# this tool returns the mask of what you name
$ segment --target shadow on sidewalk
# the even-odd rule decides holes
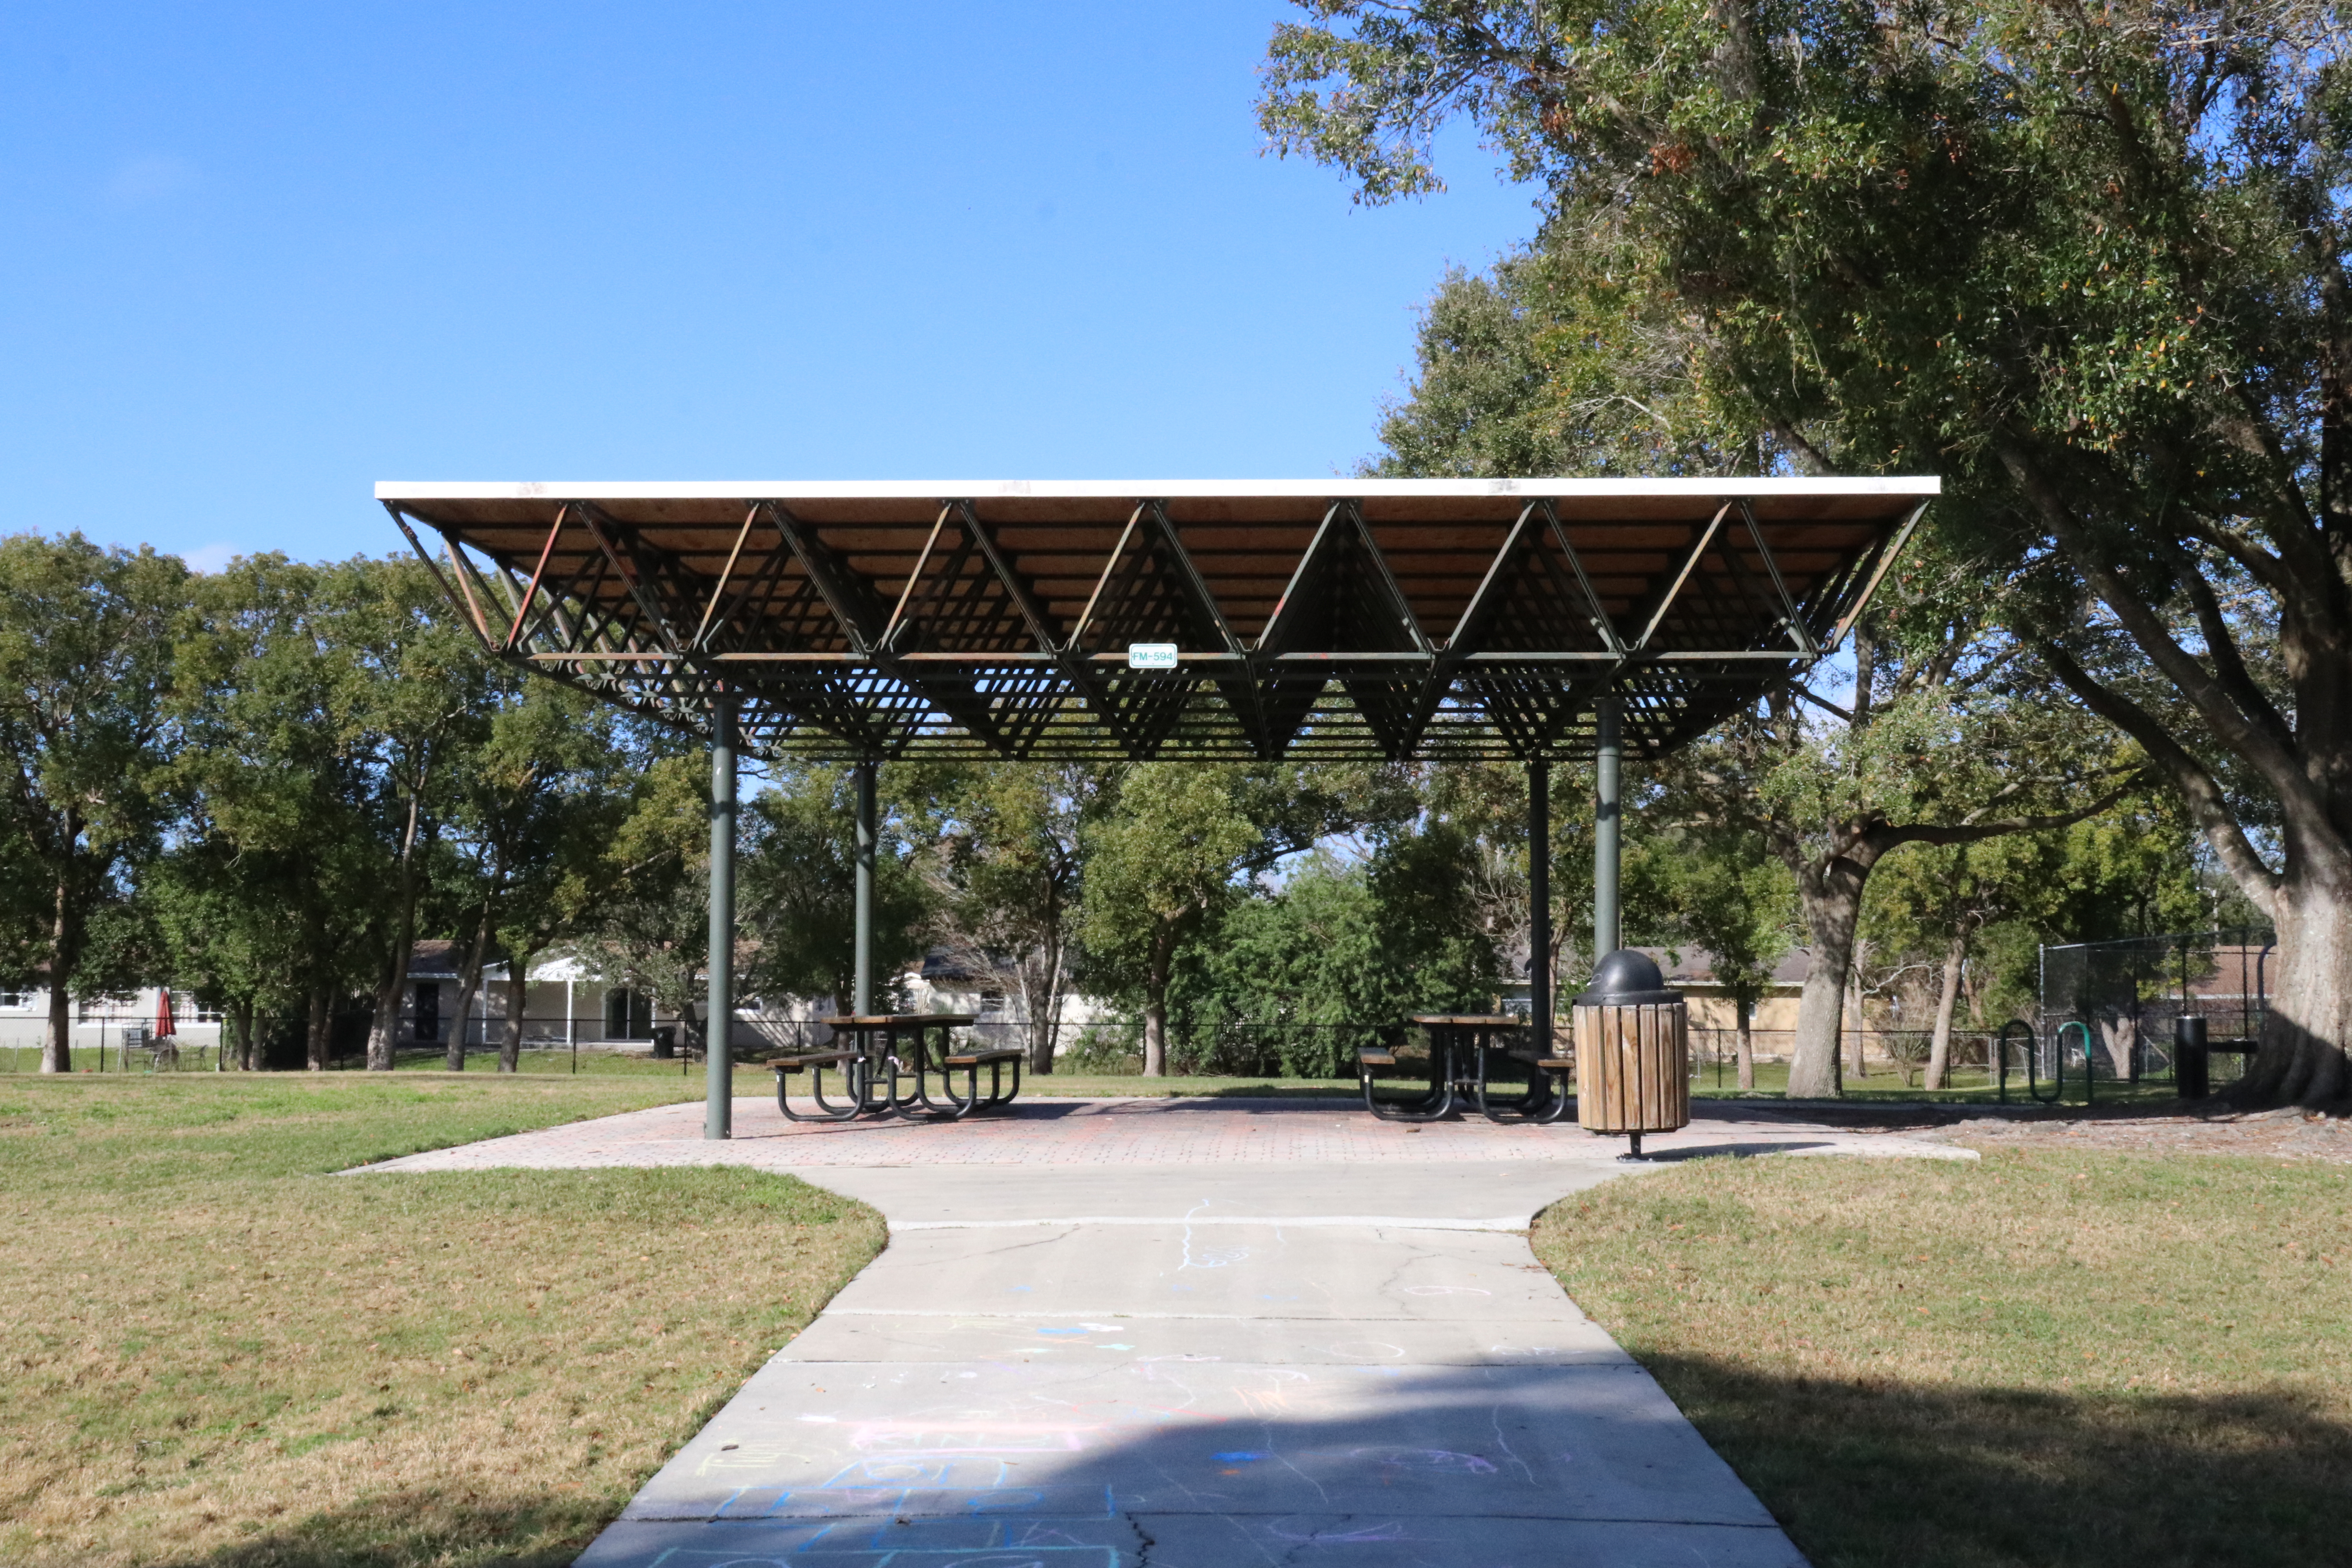
[[[1047,1429],[1048,1404],[990,1412],[1008,1436],[989,1439],[981,1410],[856,1427],[845,1466],[813,1454],[796,1489],[753,1484],[712,1525],[690,1521],[621,1527],[596,1560],[688,1567],[798,1563],[812,1568],[943,1568],[948,1563],[1036,1561],[1047,1568],[1120,1568],[1145,1559],[1192,1563],[1340,1549],[1356,1567],[1639,1555],[1661,1543],[1634,1521],[1671,1520],[1714,1561],[1749,1563],[1765,1542],[1732,1491],[1694,1471],[1688,1433],[1642,1416],[1639,1379],[1596,1402],[1622,1448],[1598,1452],[1591,1426],[1562,1450],[1570,1393],[1611,1375],[1592,1369],[1424,1368],[1383,1385],[1378,1408],[1316,1418],[1313,1377],[1261,1367],[1250,1413],[1216,1420],[1177,1410],[1141,1435],[1075,1452]],[[1721,1359],[1683,1358],[1657,1365],[1658,1379],[1816,1564],[1954,1568],[2011,1563],[2074,1568],[2318,1568],[2343,1563],[2344,1477],[2352,1474],[2352,1427],[2308,1396],[2283,1388],[2213,1399],[1787,1379]],[[535,1544],[579,1532],[591,1505],[516,1496],[480,1478],[448,1477],[310,1516],[180,1568],[403,1568],[459,1558],[554,1568],[574,1551]],[[1160,1380],[1172,1406],[1188,1385],[1180,1369]]]

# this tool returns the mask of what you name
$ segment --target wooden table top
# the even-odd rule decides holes
[[[1479,1027],[1524,1026],[1526,1019],[1514,1016],[1461,1016],[1443,1015],[1439,1016],[1412,1016],[1407,1021],[1412,1025],[1427,1026],[1475,1026]]]
[[[843,1016],[827,1017],[818,1021],[836,1028],[903,1027],[923,1026],[963,1026],[975,1023],[976,1015],[934,1015],[870,1016]]]

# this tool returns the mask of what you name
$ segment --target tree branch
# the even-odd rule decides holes
[[[2128,699],[2098,682],[2056,642],[2038,641],[2036,654],[2086,706],[2136,741],[2181,795],[2198,825],[2241,889],[2268,914],[2280,879],[2254,850],[2211,773],[2175,740],[2159,721]]]
[[[2294,744],[2294,730],[2254,680],[2243,662],[2238,644],[2210,584],[2185,553],[2174,552],[2219,680],[2240,708],[2282,748],[2291,750]]]
[[[2325,819],[2327,808],[2294,752],[2251,721],[2210,671],[2176,641],[2157,614],[2084,533],[2070,510],[2059,501],[2037,467],[2014,444],[2004,437],[1998,447],[2003,464],[2092,586],[2149,658],[2175,683],[2220,740],[2260,772],[2290,814]]]

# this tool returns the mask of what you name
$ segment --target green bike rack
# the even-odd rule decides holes
[[[2066,1035],[2070,1029],[2079,1032],[2083,1059],[2086,1106],[2093,1103],[2095,1097],[2091,1032],[2086,1023],[2081,1020],[2069,1020],[2061,1025],[2057,1032],[2058,1048],[2056,1054],[2059,1081],[2063,1091],[2063,1080]]]

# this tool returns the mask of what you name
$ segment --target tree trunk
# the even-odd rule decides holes
[[[328,1067],[331,1043],[331,1033],[332,1026],[331,1011],[332,991],[325,987],[316,987],[310,994],[306,1038],[308,1071],[324,1071]]]
[[[226,1014],[232,1047],[216,1053],[216,1070],[226,1070],[232,1055],[240,1070],[251,1070],[255,1005],[253,998],[247,996],[231,1003]]]
[[[1853,953],[1853,940],[1867,869],[1841,858],[1819,876],[1800,876],[1800,904],[1813,942],[1811,963],[1802,989],[1787,1092],[1792,1098],[1834,1098],[1843,1091],[1839,1074],[1846,982]]]
[[[507,1074],[519,1073],[530,955],[519,952],[510,955],[507,986],[506,1025],[497,1071]]]
[[[1148,1000],[1144,1011],[1143,1046],[1141,1076],[1148,1078],[1164,1078],[1166,1070],[1166,1010],[1163,999]]]
[[[1968,939],[1965,926],[1954,931],[1944,966],[1924,1087],[1930,1092],[1945,1089],[1950,1057],[1951,1027],[1968,948]]]
[[[1142,1073],[1145,1078],[1163,1078],[1167,1072],[1166,998],[1172,966],[1173,930],[1164,935],[1155,933],[1151,956],[1147,973]]]
[[[1736,1016],[1736,1053],[1738,1089],[1751,1092],[1755,1088],[1755,1063],[1753,1048],[1752,1007],[1745,998],[1735,999]]]
[[[472,945],[461,973],[461,983],[454,1029],[446,1051],[446,1065],[447,1071],[459,1072],[464,1070],[467,1026],[474,998],[479,990],[491,922],[490,908],[485,902]]]
[[[79,955],[72,952],[72,910],[69,881],[61,876],[56,884],[48,968],[48,1026],[39,1070],[44,1074],[71,1073],[71,1007],[70,986]]]
[[[1851,1010],[1851,1026],[1846,1031],[1849,1060],[1853,1076],[1859,1079],[1867,1079],[1864,999],[1864,990],[1862,965],[1865,960],[1867,944],[1857,941],[1847,988],[1848,999]]]
[[[2262,1026],[2261,1050],[2232,1100],[2249,1105],[2293,1103],[2314,1109],[2339,1105],[2352,1090],[2352,1071],[2348,1071],[2345,1047],[2352,1041],[2352,889],[2306,872],[2279,887],[2274,904],[2277,943],[2272,961],[2270,994]]]
[[[398,901],[389,965],[379,989],[367,1047],[367,1069],[373,1071],[390,1071],[393,1068],[402,1005],[406,986],[414,941],[415,909],[418,896],[414,852],[418,831],[419,802],[412,791],[400,859],[396,897]]]
[[[1042,984],[1029,986],[1024,1000],[1029,1015],[1030,1034],[1028,1071],[1042,1076],[1053,1072],[1061,986],[1061,950],[1059,942],[1050,939],[1041,947],[1040,964]]]
[[[2097,1030],[2098,1040],[2109,1063],[2111,1071],[2117,1081],[2129,1081],[2133,1059],[2138,1048],[2137,1020],[2126,1016],[2111,1023],[2101,1019]],[[2085,1072],[2091,1071],[2091,1065],[2086,1058]]]

